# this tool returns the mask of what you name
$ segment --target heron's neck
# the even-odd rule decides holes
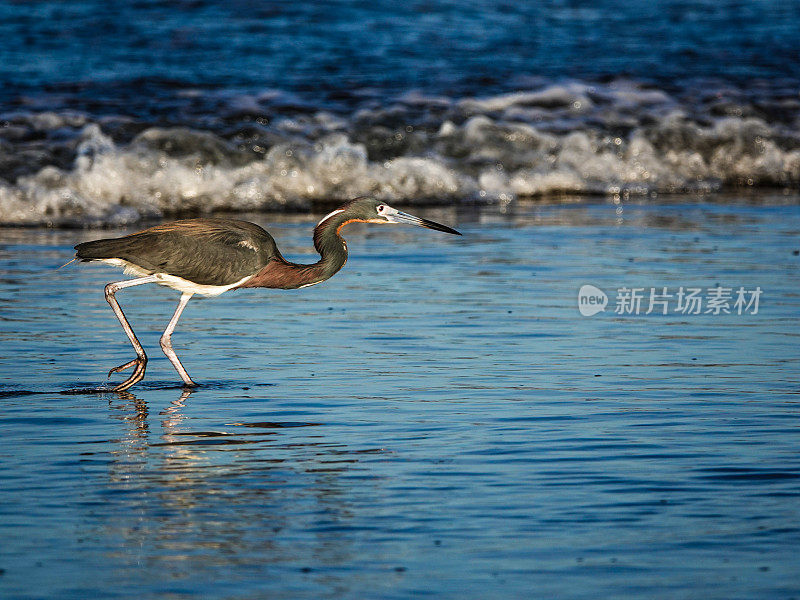
[[[344,211],[335,211],[323,219],[315,228],[313,236],[314,247],[319,253],[321,258],[318,262],[310,266],[316,278],[315,283],[327,280],[340,270],[345,264],[348,257],[347,246],[345,241],[340,234],[341,227],[354,220],[344,215]]]
[[[330,278],[343,267],[347,260],[347,246],[339,232],[344,225],[355,220],[346,216],[343,210],[337,210],[326,216],[315,228],[313,237],[314,245],[320,256],[320,260],[315,263],[306,265],[288,262],[279,255],[270,260],[263,268],[238,287],[260,287],[286,289],[293,289],[318,284]]]

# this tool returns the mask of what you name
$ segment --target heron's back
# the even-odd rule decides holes
[[[82,261],[105,260],[123,261],[142,274],[168,274],[200,285],[221,286],[231,285],[256,273],[272,259],[281,257],[274,240],[271,235],[258,225],[244,221],[224,219],[188,219],[159,225],[124,237],[104,239],[81,243],[75,246],[76,257]]]

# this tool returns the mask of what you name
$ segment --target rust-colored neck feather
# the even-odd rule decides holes
[[[346,210],[332,212],[316,226],[313,236],[314,247],[320,254],[320,260],[313,264],[305,265],[288,262],[279,255],[275,257],[253,277],[239,287],[256,287],[292,289],[313,285],[329,279],[345,265],[348,256],[346,244],[339,231],[349,223],[363,220],[349,217]]]

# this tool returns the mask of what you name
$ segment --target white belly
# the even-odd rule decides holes
[[[198,284],[185,279],[164,273],[152,273],[157,279],[156,283],[179,291],[183,293],[198,294],[205,296],[217,296],[242,284],[251,278],[252,276],[245,277],[238,281],[228,285],[208,285]],[[98,261],[111,265],[124,268],[125,274],[139,276],[145,276],[149,274],[136,266],[126,261],[119,259],[101,259]]]

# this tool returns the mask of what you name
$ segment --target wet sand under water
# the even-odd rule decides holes
[[[466,235],[458,239],[425,230],[352,226],[347,234],[351,260],[341,273],[322,285],[294,292],[248,290],[190,303],[173,338],[178,354],[201,387],[189,395],[158,348],[158,338],[178,300],[175,291],[149,286],[122,291],[118,296],[151,358],[146,378],[128,394],[64,394],[67,390],[103,385],[106,370],[133,356],[119,325],[103,299],[102,284],[122,277],[115,269],[86,265],[53,270],[70,258],[72,245],[107,232],[0,228],[0,596],[7,599],[115,597],[182,598],[403,598],[430,593],[442,598],[787,598],[800,595],[797,561],[800,472],[798,410],[800,211],[797,197],[641,203],[591,202],[565,206],[519,205],[507,210],[433,210],[423,215],[456,226]],[[717,287],[763,289],[758,314],[614,315],[615,297],[621,287]],[[257,216],[292,260],[310,260],[311,218]],[[578,313],[577,291],[590,283],[609,294],[607,310],[589,318]]]

